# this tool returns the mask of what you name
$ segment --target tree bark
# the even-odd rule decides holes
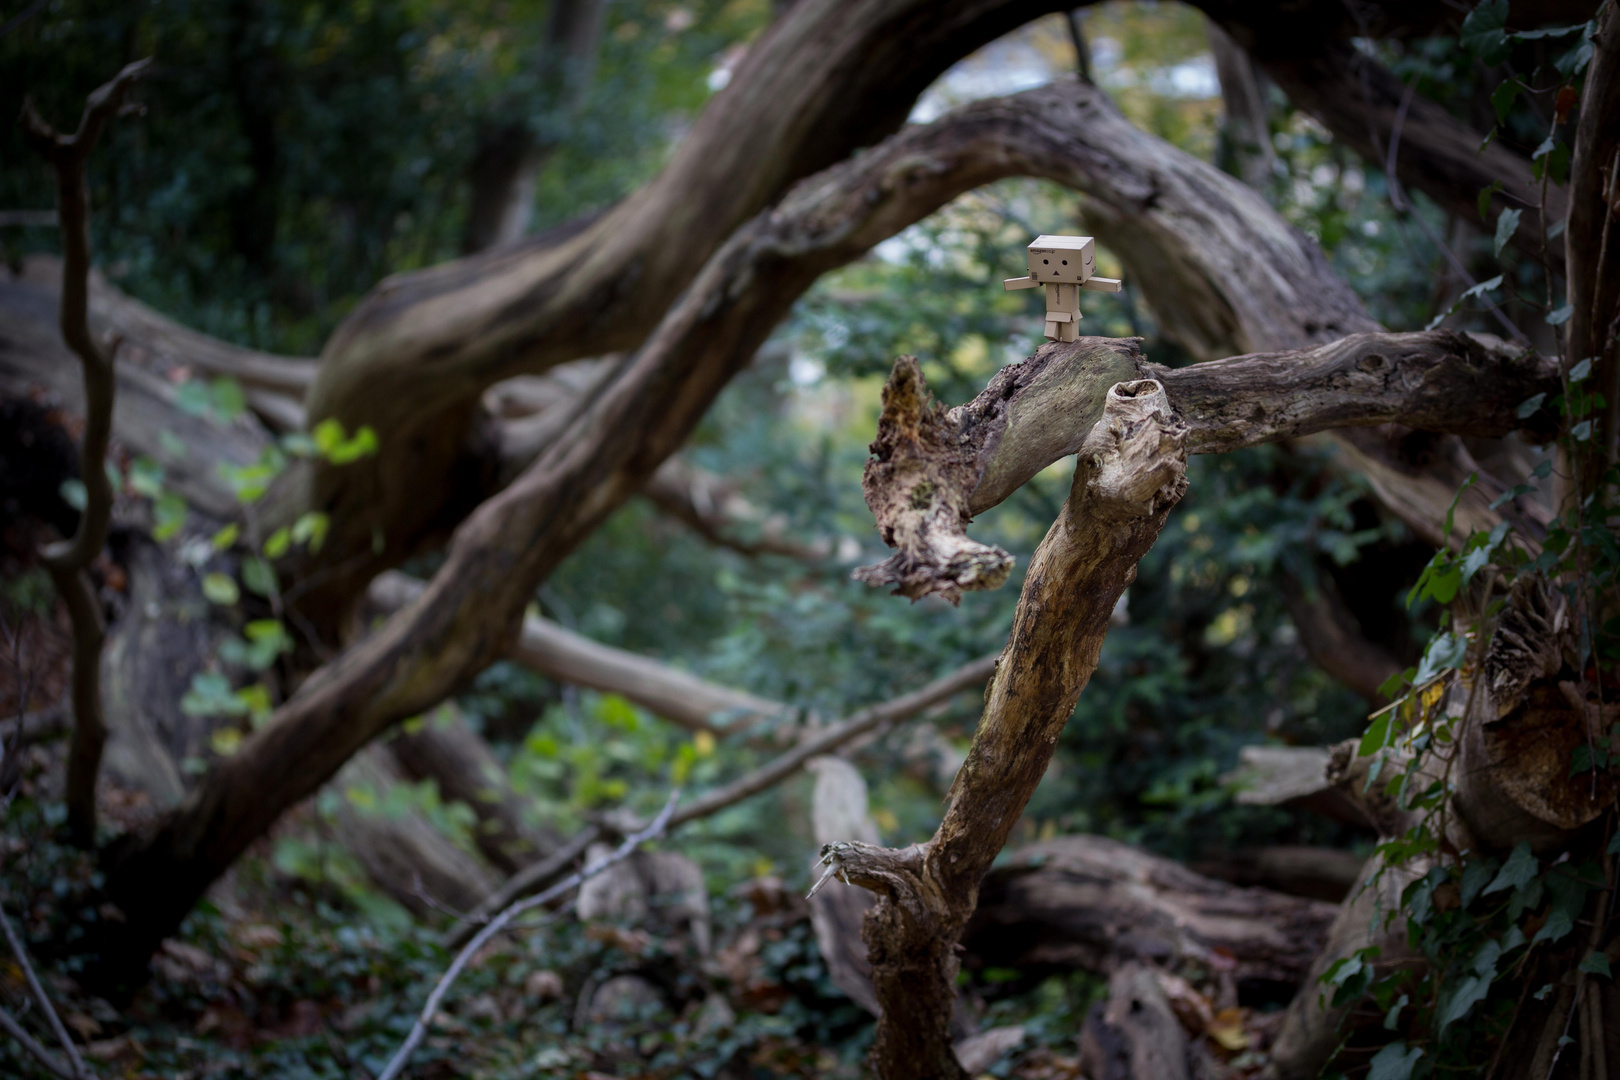
[[[1606,398],[1606,404],[1594,414],[1589,456],[1582,465],[1581,496],[1597,491],[1604,475],[1620,456],[1620,350],[1615,341],[1620,332],[1620,196],[1620,19],[1611,3],[1603,8],[1594,40],[1594,52],[1581,97],[1573,158],[1567,228],[1567,299],[1572,311],[1565,329],[1565,364],[1567,369],[1588,358],[1594,362],[1589,387]]]
[[[844,879],[875,892],[880,900],[864,927],[876,993],[883,1007],[872,1055],[873,1068],[887,1080],[966,1076],[951,1051],[950,1026],[958,961],[953,950],[974,907],[980,879],[1002,846],[1050,762],[1059,735],[1095,665],[1113,608],[1185,487],[1185,428],[1174,420],[1162,387],[1149,380],[1113,384],[1095,427],[1079,448],[1074,484],[1062,514],[1034,555],[1008,640],[971,748],[953,786],[946,815],[931,841],[898,852],[843,842],[822,849]],[[901,360],[885,392],[884,416],[865,485],[873,505],[896,497],[915,504],[913,513],[928,512],[921,484],[903,482],[926,470],[941,434],[942,412],[926,398],[914,360]],[[961,585],[960,578],[946,571],[935,580],[946,596]],[[903,481],[893,492],[881,488],[890,477]],[[956,462],[946,458],[937,471],[954,472]],[[910,459],[913,470],[896,467]]]
[[[961,937],[968,967],[1012,967],[1040,971],[1075,968],[1107,974],[1132,961],[1173,968],[1185,963],[1209,966],[1217,955],[1232,963],[1231,976],[1240,984],[1300,985],[1322,947],[1338,909],[1332,904],[1234,885],[1194,872],[1181,864],[1103,837],[1067,836],[1022,847],[999,861],[979,887],[978,906]]]
[[[526,234],[532,213],[536,179],[559,143],[555,135],[542,139],[528,122],[496,122],[485,127],[468,170],[471,195],[461,250],[467,254],[518,241]],[[543,41],[530,62],[539,88],[536,100],[525,101],[521,107],[529,111],[548,110],[559,113],[573,112],[588,89],[594,72],[605,9],[605,0],[555,0],[549,13]],[[520,107],[513,102],[507,110]]]
[[[659,177],[593,221],[524,243],[385,282],[355,310],[328,342],[307,405],[312,422],[335,416],[349,431],[369,424],[380,438],[381,455],[335,469],[316,465],[304,503],[327,510],[333,523],[319,565],[335,570],[304,602],[316,625],[335,624],[376,572],[447,532],[469,508],[450,499],[458,473],[468,481],[480,475],[465,459],[479,440],[474,406],[483,389],[503,378],[637,346],[731,232],[784,194],[790,185],[897,130],[918,94],[957,58],[1057,5],[1037,0],[953,0],[945,5],[918,0],[807,0],[788,9],[751,48],[730,84],[706,108]],[[382,530],[383,552],[373,554],[374,525]]]

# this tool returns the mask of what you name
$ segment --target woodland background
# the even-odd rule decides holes
[[[603,6],[599,38],[557,70],[533,61],[548,45],[549,5],[529,0],[400,3],[186,0],[130,4],[54,0],[10,10],[0,38],[0,113],[13,114],[26,94],[60,126],[129,58],[158,58],[133,95],[146,109],[109,127],[90,162],[95,263],[107,282],[187,327],[263,352],[310,357],[380,279],[444,262],[477,245],[476,188],[501,137],[542,148],[525,226],[536,233],[607,209],[652,177],[776,12],[766,0],[617,0]],[[883,557],[859,481],[894,357],[914,353],[939,399],[955,404],[1040,344],[1039,298],[1001,291],[1036,233],[1088,233],[1085,198],[1053,183],[1012,178],[971,192],[816,283],[709,411],[677,458],[689,485],[676,498],[634,497],[547,578],[532,609],[568,630],[819,719],[842,718],[1001,649],[1029,555],[1064,502],[1073,462],[1055,464],[974,525],[1019,560],[1003,589],[911,604],[851,580],[851,568]],[[1324,746],[1362,733],[1384,677],[1418,662],[1441,617],[1433,600],[1407,601],[1433,550],[1317,444],[1191,458],[1189,493],[1143,562],[1047,774],[1008,847],[1079,833],[1119,840],[1223,879],[1341,898],[1374,833],[1304,809],[1238,801],[1240,752],[1252,746]],[[835,985],[799,898],[812,883],[814,775],[800,775],[657,843],[701,868],[702,920],[581,925],[565,914],[473,967],[416,1059],[414,1076],[858,1075],[873,1021]],[[105,1076],[355,1076],[379,1071],[446,962],[444,907],[467,907],[356,852],[368,822],[426,822],[446,844],[478,860],[480,817],[429,779],[371,778],[345,771],[253,845],[158,956],[152,983],[117,1007],[57,981],[67,1021]],[[958,63],[920,98],[912,118],[1087,73],[1137,126],[1251,183],[1289,224],[1311,237],[1383,325],[1501,331],[1431,237],[1441,237],[1475,279],[1508,276],[1502,311],[1548,346],[1539,314],[1511,297],[1544,290],[1541,266],[1419,193],[1400,211],[1384,176],[1250,68],[1262,108],[1242,101],[1201,12],[1175,3],[1112,2],[1039,19]],[[779,744],[679,727],[619,694],[581,688],[504,659],[405,729],[470,727],[500,760],[530,829],[564,836],[620,806],[650,816],[676,786],[699,791],[757,768]],[[11,398],[0,416],[0,606],[10,651],[0,690],[8,716],[45,711],[65,693],[68,632],[48,577],[30,558],[42,525],[73,526],[71,465]],[[60,740],[8,749],[2,897],[52,980],[72,976],[75,899],[99,872],[63,835]],[[995,1076],[1077,1076],[1075,1037],[1108,980],[1083,968],[969,964],[961,988],[981,1030],[1022,1024],[1022,1037],[978,1063]],[[980,712],[976,686],[853,750],[882,840],[897,847],[928,836]],[[240,635],[199,647],[174,708],[214,723],[181,770],[230,755],[278,696],[279,641],[254,651],[258,600],[198,566],[194,587]],[[1403,82],[1475,122],[1493,82],[1453,35],[1368,45]],[[123,453],[111,552],[196,542],[198,517],[176,529],[161,461]],[[1176,367],[1193,359],[1127,275],[1121,295],[1085,294],[1086,334],[1141,338],[1149,359]],[[53,181],[14,127],[0,127],[0,212],[51,207]],[[1293,988],[1245,989],[1240,1011],[1209,1027],[1212,1051],[1241,1071],[1264,1060],[1243,1025],[1285,1007]],[[197,371],[169,375],[189,413],[228,426],[255,406],[241,383]],[[0,215],[0,253],[19,279],[62,244],[52,225]],[[110,749],[102,829],[142,822],[156,809]],[[1266,858],[1308,847],[1330,852],[1309,882],[1279,882]],[[659,990],[596,1009],[592,995],[629,970]],[[1502,121],[1501,139],[1533,147],[1537,119],[1521,111]],[[5,1042],[0,1070],[33,1076],[39,1067]],[[20,968],[0,971],[8,1000],[22,1001]],[[426,579],[442,557],[428,552],[402,568]],[[97,570],[117,593],[122,553]],[[1105,244],[1100,272],[1121,272]]]

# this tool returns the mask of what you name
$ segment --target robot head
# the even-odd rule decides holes
[[[1028,246],[1029,276],[1039,282],[1082,284],[1095,273],[1095,247],[1093,238],[1080,236],[1042,235]]]

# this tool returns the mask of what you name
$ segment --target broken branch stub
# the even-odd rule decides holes
[[[950,792],[950,807],[932,840],[897,852],[855,842],[825,845],[821,853],[841,879],[868,889],[880,898],[863,925],[875,991],[883,1010],[871,1056],[882,1080],[933,1080],[966,1076],[951,1052],[950,1027],[957,967],[956,943],[974,909],[979,883],[1014,827],[1050,762],[1060,733],[1098,661],[1110,614],[1185,488],[1187,426],[1175,416],[1160,381],[1117,381],[1103,388],[1099,419],[1078,442],[1074,482],[1062,512],[1031,559],[1007,645],[1001,657],[972,746]],[[958,470],[968,445],[980,460],[997,456],[996,444],[958,439],[948,450],[950,465]],[[974,468],[935,473],[953,481],[961,501],[987,470],[976,461]],[[895,380],[912,401],[923,402],[916,364],[901,361]],[[1075,356],[1077,343],[1054,345],[1029,363],[1060,354]]]
[[[883,409],[863,479],[863,491],[886,544],[898,550],[887,561],[855,570],[853,577],[870,585],[893,585],[895,593],[915,600],[934,593],[955,604],[963,591],[998,588],[1006,580],[1014,561],[1003,549],[971,540],[964,532],[973,515],[996,504],[1051,462],[1075,452],[1101,414],[1110,388],[1142,374],[1138,339],[1087,338],[1044,346],[1027,360],[1002,369],[974,400],[947,411],[931,397],[916,357],[900,356],[883,391]]]

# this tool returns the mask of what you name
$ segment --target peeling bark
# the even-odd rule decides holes
[[[1245,356],[1171,369],[1144,363],[1134,341],[1092,338],[1043,346],[1030,360],[1004,368],[974,400],[948,412],[928,399],[915,358],[901,358],[885,391],[884,408],[862,485],[882,536],[899,551],[886,562],[856,572],[868,584],[895,584],[897,592],[914,598],[934,592],[954,601],[964,589],[997,587],[1010,569],[1010,555],[967,539],[964,528],[971,517],[995,505],[1045,467],[1076,450],[1098,414],[1102,394],[1116,382],[1142,374],[1158,379],[1185,425],[1188,453],[1218,453],[1335,428],[1395,422],[1434,431],[1496,436],[1521,428],[1534,438],[1548,435],[1539,420],[1520,421],[1515,410],[1533,392],[1557,392],[1556,364],[1487,338],[1436,331],[1411,334],[1357,334],[1313,349]]]
[[[1232,977],[1240,983],[1299,985],[1321,948],[1337,910],[1334,905],[1257,888],[1240,887],[1197,873],[1181,864],[1102,837],[1069,836],[1022,847],[1001,860],[979,887],[978,906],[961,937],[969,966],[1042,970],[1076,968],[1107,974],[1135,961],[1172,968],[1185,961],[1202,965],[1230,961]]]
[[[951,1051],[950,1024],[954,1000],[955,945],[973,910],[980,879],[1001,848],[1052,758],[1058,736],[1095,666],[1114,606],[1185,488],[1185,428],[1176,421],[1160,384],[1146,380],[1114,384],[1099,419],[1080,446],[1073,486],[1063,511],[1032,559],[1009,638],[969,754],[950,793],[950,806],[933,839],[898,852],[853,842],[830,845],[822,852],[846,880],[875,892],[880,900],[864,925],[875,990],[883,1009],[872,1054],[874,1069],[887,1080],[965,1076]],[[940,588],[955,588],[956,577],[942,576]]]

